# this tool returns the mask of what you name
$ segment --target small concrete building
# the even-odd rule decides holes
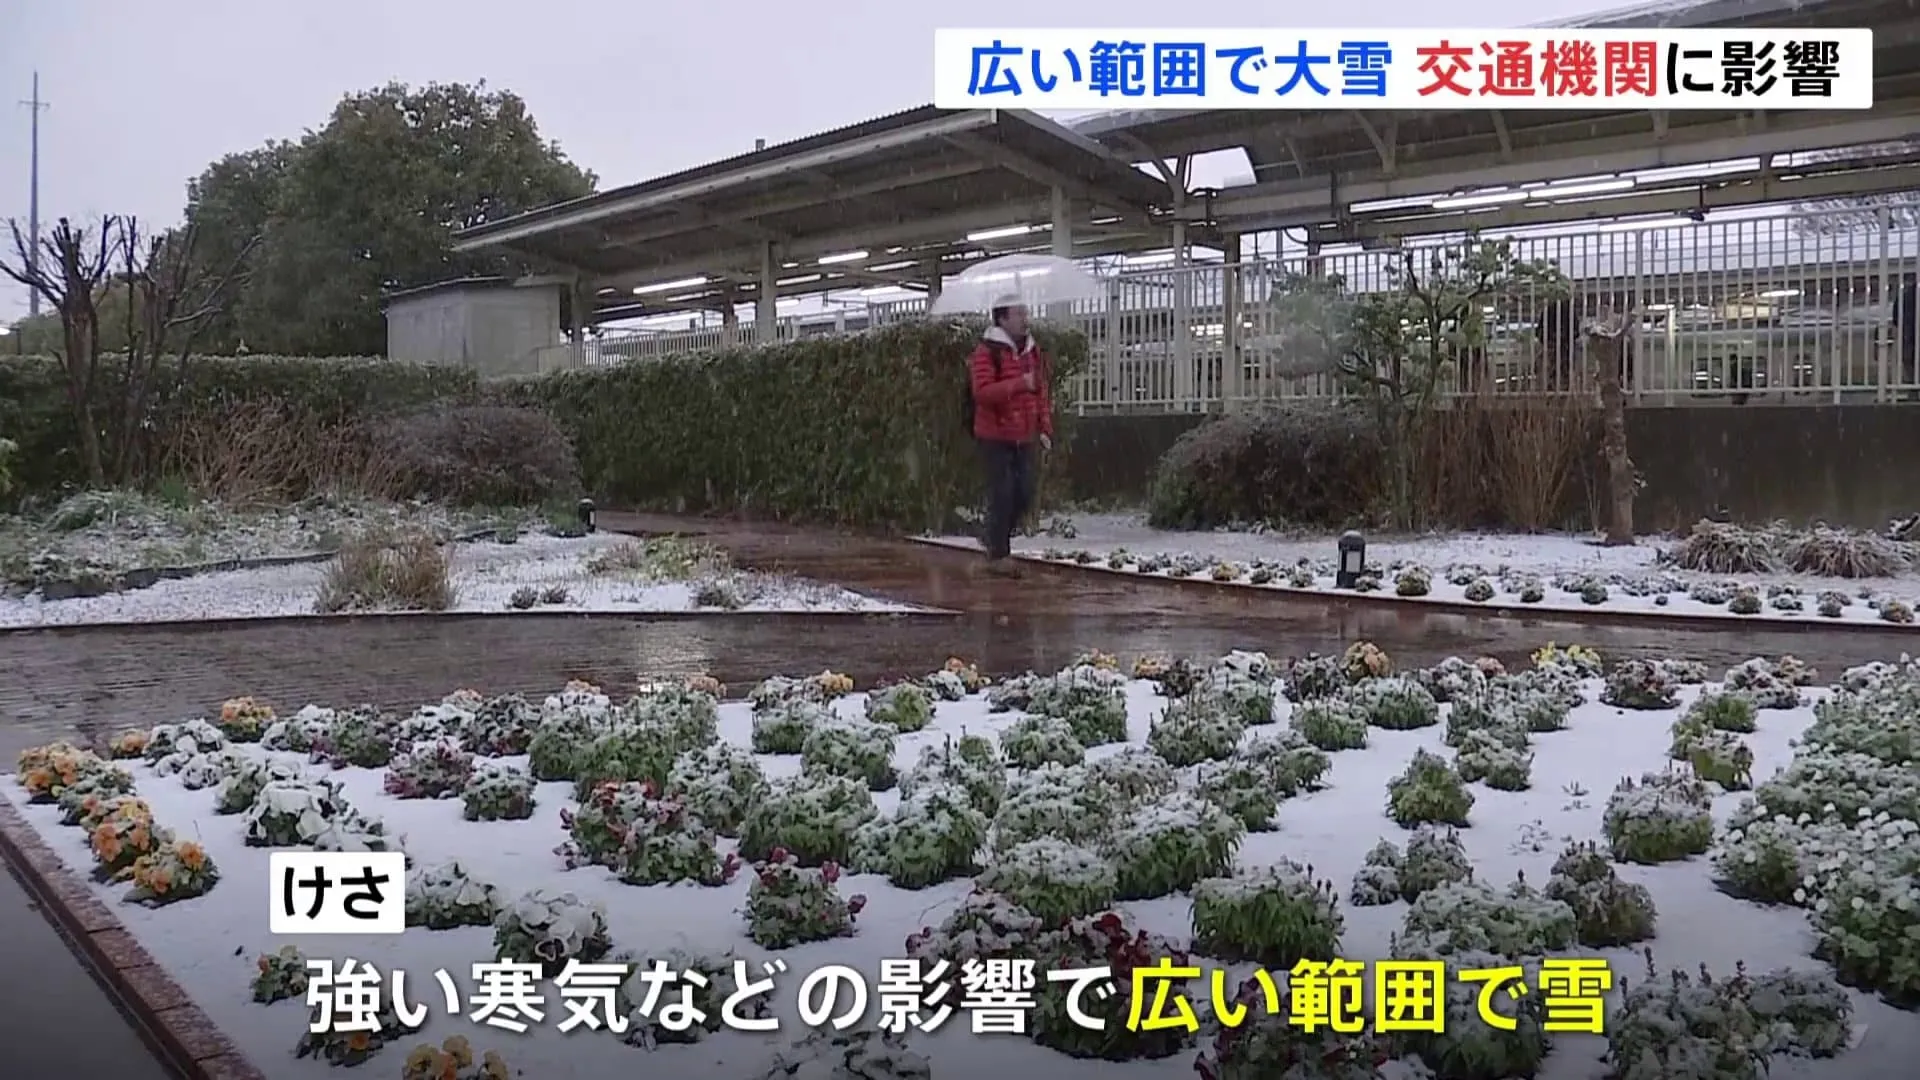
[[[564,352],[566,337],[565,286],[549,279],[516,279],[490,277],[457,279],[386,295],[387,355],[391,360],[428,364],[460,365],[475,368],[484,379],[535,374],[551,364],[556,349]]]

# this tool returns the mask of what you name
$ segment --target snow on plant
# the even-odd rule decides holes
[[[1289,720],[1290,727],[1312,746],[1328,752],[1366,748],[1368,741],[1368,714],[1360,707],[1345,698],[1312,698],[1293,707]]]
[[[1085,767],[1048,766],[1019,775],[1010,785],[993,820],[994,846],[1001,850],[1030,840],[1053,837],[1076,843],[1092,843],[1104,837],[1118,810],[1112,791],[1101,785]]]
[[[1392,665],[1389,655],[1371,642],[1357,641],[1348,646],[1341,659],[1342,670],[1348,682],[1359,682],[1366,679],[1383,677],[1392,673]]]
[[[1149,1002],[1135,1002],[1133,970],[1168,963],[1176,967],[1190,965],[1189,953],[1169,939],[1135,928],[1119,913],[1108,911],[1097,916],[1077,918],[1043,935],[1033,955],[1039,972],[1103,966],[1109,969],[1116,992],[1104,998],[1097,993],[1083,994],[1080,1004],[1085,1013],[1100,1020],[1101,1028],[1092,1030],[1072,1020],[1067,1009],[1068,991],[1066,982],[1045,983],[1038,988],[1038,1003],[1030,1019],[1033,1041],[1074,1057],[1118,1061],[1163,1059],[1191,1046],[1192,1035],[1181,1026],[1131,1030],[1126,1020],[1138,1010],[1144,1016]],[[1170,995],[1194,996],[1188,982],[1170,979],[1145,981],[1150,985],[1166,986]]]
[[[1006,765],[992,742],[982,736],[962,734],[957,740],[950,736],[940,745],[923,747],[917,764],[900,778],[901,798],[909,798],[926,786],[951,783],[965,791],[971,804],[990,817],[998,812],[1008,786],[1008,775]]]
[[[560,814],[571,840],[557,849],[569,869],[590,864],[610,868],[622,882],[632,885],[676,884],[683,881],[715,887],[730,881],[740,865],[737,855],[719,855],[714,832],[676,799],[662,798],[652,781],[601,784],[574,812],[563,808]]]
[[[1438,1031],[1408,1031],[1397,1040],[1396,1049],[1417,1059],[1436,1080],[1493,1080],[1497,1078],[1536,1076],[1553,1043],[1546,1029],[1547,1011],[1545,999],[1537,993],[1516,996],[1484,995],[1481,988],[1464,979],[1447,979],[1440,989],[1442,1022]],[[1467,948],[1447,957],[1431,951],[1396,949],[1396,959],[1448,963],[1455,970],[1488,970],[1514,966],[1520,958]],[[1488,1023],[1487,1011],[1505,1019],[1503,1023]]]
[[[484,760],[474,768],[460,793],[463,804],[463,818],[468,821],[524,820],[530,818],[536,805],[534,779],[525,769]]]
[[[126,770],[85,752],[81,751],[54,764],[42,766],[23,774],[21,782],[36,803],[48,801],[48,795],[61,808],[64,821],[70,824],[78,820],[86,803],[131,793],[135,787],[132,775]]]
[[[404,749],[421,742],[455,738],[464,727],[472,713],[472,707],[464,695],[471,692],[457,692],[448,700],[419,706],[414,711],[398,720],[393,726],[394,740],[397,748]]]
[[[106,750],[108,758],[115,760],[123,760],[144,758],[145,749],[150,735],[149,731],[143,727],[119,732],[108,740]]]
[[[1068,919],[1100,912],[1114,903],[1119,882],[1115,866],[1095,851],[1049,835],[996,850],[992,860],[975,881],[978,889],[999,894],[1050,925]]]
[[[1567,949],[1577,940],[1574,911],[1562,901],[1548,899],[1519,881],[1501,893],[1478,881],[1445,882],[1420,894],[1409,906],[1396,941],[1395,956],[1429,953],[1445,957],[1475,951],[1510,957],[1538,956]]]
[[[415,743],[392,759],[383,782],[383,788],[386,793],[400,799],[438,799],[455,797],[463,792],[473,774],[474,757],[451,738],[442,737]]]
[[[264,749],[305,754],[311,752],[315,742],[325,738],[336,718],[335,710],[309,704],[303,707],[292,716],[274,721],[263,729],[260,742]]]
[[[332,822],[348,817],[352,812],[336,785],[324,780],[299,778],[268,780],[262,784],[244,816],[244,838],[247,846],[278,848],[311,846]]]
[[[274,953],[261,954],[256,960],[256,973],[250,986],[252,1001],[261,1004],[273,1004],[282,1000],[305,998],[309,977],[309,971],[305,955],[295,946],[286,945]]]
[[[1176,793],[1134,807],[1120,823],[1102,847],[1116,874],[1116,896],[1122,900],[1156,899],[1187,888],[1200,879],[1228,873],[1245,831],[1238,818],[1209,801],[1187,793]]]
[[[1834,816],[1847,820],[1884,811],[1908,820],[1920,820],[1920,779],[1910,763],[1891,764],[1871,754],[1855,752],[1834,752],[1822,747],[1806,746],[1779,773],[1755,789],[1756,800],[1773,814],[1796,818],[1804,813],[1816,819]]]
[[[1607,1027],[1607,1059],[1616,1080],[1758,1080],[1766,1074],[1773,1040],[1771,1032],[1748,1007],[1748,984],[1743,970],[1730,979],[1715,980],[1703,965],[1697,979],[1677,970],[1662,978],[1647,950],[1647,979],[1626,985]]]
[[[931,1080],[931,1065],[923,1056],[910,1050],[904,1036],[867,1027],[856,1027],[848,1030],[815,1030],[786,1049],[775,1054],[770,1065],[762,1071],[759,1080],[810,1080],[817,1077],[830,1077],[834,1080]]]
[[[515,1073],[497,1051],[487,1050],[477,1061],[468,1040],[460,1036],[453,1036],[444,1040],[440,1046],[422,1043],[409,1052],[402,1069],[402,1080],[509,1080]]]
[[[1089,747],[1127,741],[1126,677],[1110,666],[1082,663],[1032,687],[1026,709],[1030,714],[1056,717],[1068,723],[1082,746]]]
[[[1862,843],[1858,851],[1825,860],[1815,869],[1820,893],[1810,918],[1817,940],[1815,956],[1830,962],[1843,982],[1879,992],[1894,1003],[1909,1004],[1920,1001],[1920,835],[1920,826],[1909,819],[1894,819],[1881,812],[1854,831]]]
[[[380,820],[368,817],[350,808],[345,814],[324,823],[310,845],[317,851],[363,852],[399,850],[397,841],[386,834],[384,825]]]
[[[919,889],[975,873],[977,852],[985,845],[990,820],[972,804],[964,789],[954,784],[927,784],[901,800],[891,817],[871,820],[856,831],[849,866],[857,872],[880,874],[902,889]]]
[[[1455,700],[1453,713],[1465,709],[1495,714],[1503,726],[1510,726],[1524,732],[1543,734],[1564,730],[1572,708],[1585,701],[1578,680],[1560,669],[1535,669],[1518,675],[1493,677],[1482,692]]]
[[[1756,730],[1756,704],[1750,696],[1739,692],[1706,692],[1696,698],[1685,711],[1682,722],[1694,730],[1703,729],[1734,733],[1750,733]]]
[[[389,764],[395,749],[394,723],[392,718],[371,705],[363,705],[336,714],[325,735],[315,740],[310,753],[315,762],[325,761],[336,769],[352,766],[364,768],[383,768]]]
[[[1047,764],[1069,766],[1081,764],[1085,758],[1085,748],[1075,736],[1073,726],[1064,719],[1042,715],[1027,715],[1002,730],[999,736],[999,752],[1012,767],[1026,769],[1035,769]]]
[[[1782,969],[1749,978],[1746,999],[1748,1009],[1769,1034],[1769,1048],[1776,1054],[1807,1058],[1832,1058],[1849,1048],[1853,1040],[1853,997],[1837,982],[1823,973]]]
[[[1755,657],[1727,670],[1722,681],[1727,690],[1740,692],[1750,698],[1758,709],[1790,709],[1798,707],[1804,702],[1799,688],[1789,677],[1783,678],[1774,664],[1766,659]]]
[[[1689,713],[1676,720],[1671,729],[1672,740],[1668,752],[1670,759],[1686,763],[1700,779],[1714,783],[1728,791],[1746,790],[1752,787],[1751,771],[1754,759],[1751,750],[1736,734],[1707,727],[1705,717]]]
[[[1342,1034],[1320,1025],[1310,1032],[1289,1021],[1294,1012],[1287,988],[1276,988],[1270,992],[1266,983],[1250,977],[1240,985],[1229,1007],[1245,1018],[1238,1024],[1222,1023],[1215,1017],[1212,1047],[1199,1053],[1193,1066],[1202,1080],[1379,1080],[1382,1064],[1394,1055],[1371,1034]]]
[[[1258,734],[1248,739],[1236,750],[1233,760],[1251,763],[1262,767],[1271,778],[1274,794],[1283,798],[1324,787],[1324,777],[1332,765],[1328,754],[1311,743],[1296,731],[1290,729],[1271,734]]]
[[[968,695],[981,692],[988,686],[989,680],[981,672],[978,666],[956,657],[949,657],[943,666],[941,674],[951,675],[959,679]]]
[[[767,788],[767,781],[754,755],[745,749],[723,742],[716,742],[703,747],[683,751],[675,761],[667,780],[666,789],[669,794],[683,801],[695,816],[723,835],[736,835],[749,806]]]
[[[145,752],[149,764],[177,753],[191,755],[219,750],[227,745],[227,737],[219,728],[205,720],[196,718],[177,724],[158,724],[150,731]]]
[[[1192,924],[1195,950],[1230,962],[1253,961],[1268,969],[1285,971],[1301,960],[1332,961],[1338,957],[1344,924],[1332,884],[1313,878],[1312,869],[1282,858],[1274,863],[1201,880],[1192,886]]]
[[[896,747],[896,731],[890,726],[856,718],[835,717],[828,722],[817,725],[808,734],[801,748],[802,772],[812,775],[844,776],[861,781],[874,791],[885,791],[896,786],[897,778],[892,762]]]
[[[926,688],[912,683],[901,683],[879,689],[869,694],[865,704],[866,715],[869,721],[887,726],[900,733],[912,733],[926,728],[932,720],[934,708],[933,697]]]
[[[537,716],[536,709],[519,694],[491,697],[471,706],[462,717],[455,733],[467,749],[481,756],[513,756],[527,753]]]
[[[310,1023],[297,1042],[294,1051],[296,1059],[312,1058],[337,1067],[355,1067],[363,1064],[388,1045],[395,1043],[411,1034],[414,1030],[401,1021],[392,1002],[386,1002],[380,1006],[373,1019],[374,1030],[340,1031],[341,1018],[336,1018],[333,1027],[314,1031],[322,1022],[321,1006],[315,1005],[309,1011]]]
[[[1889,765],[1912,764],[1920,760],[1920,680],[1904,674],[1888,678],[1866,690],[1844,692],[1818,702],[1814,709],[1814,722],[1802,735],[1803,752],[1850,753],[1866,754]]]
[[[1265,832],[1277,829],[1278,796],[1273,789],[1267,770],[1254,763],[1236,758],[1202,770],[1195,788],[1196,794],[1234,817],[1248,832]]]
[[[1656,662],[1630,658],[1620,663],[1606,677],[1601,702],[1620,708],[1636,710],[1662,710],[1676,707],[1678,686]]]
[[[1161,716],[1152,723],[1146,745],[1175,767],[1184,767],[1208,761],[1224,760],[1232,755],[1245,731],[1245,725],[1241,717],[1231,710],[1224,698],[1204,693],[1196,693],[1186,697],[1170,700]]]
[[[1423,823],[1466,826],[1475,799],[1451,764],[1434,754],[1420,749],[1402,774],[1388,782],[1387,816],[1407,829]]]
[[[1670,774],[1647,774],[1638,781],[1623,778],[1607,802],[1603,815],[1602,828],[1614,860],[1648,865],[1679,860],[1707,852],[1712,845],[1713,827],[1709,793],[1700,782]]]
[[[175,775],[183,788],[190,791],[203,790],[220,783],[245,759],[229,749],[212,753],[202,753],[184,757],[177,753],[154,764],[153,768],[156,775]]]
[[[88,839],[89,848],[95,859],[95,879],[104,882],[125,880],[139,859],[154,853],[171,840],[171,835],[155,824],[150,807],[143,800],[128,798],[114,801],[112,807],[90,831]]]
[[[1657,914],[1650,892],[1642,885],[1621,881],[1608,856],[1591,842],[1571,843],[1556,859],[1542,895],[1565,904],[1574,912],[1577,942],[1591,948],[1612,948],[1648,940],[1654,936]]]
[[[756,754],[781,755],[800,754],[810,732],[837,719],[830,709],[821,703],[805,697],[771,699],[765,706],[756,705],[752,717],[750,745]]]
[[[1417,565],[1408,565],[1400,570],[1394,579],[1396,595],[1408,598],[1429,596],[1432,586],[1432,573],[1425,568]]]
[[[773,781],[763,796],[751,805],[742,823],[738,848],[742,858],[757,861],[766,859],[776,849],[785,849],[803,865],[819,865],[828,861],[844,863],[850,856],[856,830],[878,815],[868,785],[852,778],[826,774],[803,775]]]
[[[746,959],[734,953],[700,954],[669,948],[646,958],[644,962],[630,954],[617,954],[612,962],[625,964],[630,974],[618,991],[618,1002],[629,1024],[621,1039],[631,1045],[653,1050],[663,1045],[696,1043],[726,1026],[723,1007],[741,989],[735,977],[735,963]],[[696,978],[683,980],[676,990],[693,1009],[672,1023],[662,1022],[672,1014],[658,1005],[659,984],[648,979],[648,972],[694,973]],[[751,997],[735,1004],[735,1013],[740,1019],[763,1019],[772,1015],[767,997]],[[758,971],[758,965],[748,964],[748,971]]]
[[[85,790],[77,784],[64,790],[59,803],[62,824],[71,827],[79,827],[89,833],[125,800],[136,800],[131,788],[118,792]]]
[[[602,723],[612,720],[618,707],[598,686],[583,680],[570,680],[559,692],[544,698],[540,707],[540,716],[542,720],[563,714],[573,714],[592,723]]]
[[[1414,830],[1394,867],[1399,898],[1410,903],[1426,892],[1445,884],[1471,880],[1473,873],[1473,866],[1461,840],[1454,828],[1420,825]]]
[[[235,760],[216,792],[215,809],[217,814],[227,815],[245,812],[253,805],[260,791],[271,781],[289,781],[301,779],[304,774],[299,766],[282,760],[240,757]]]
[[[457,859],[433,866],[410,870],[405,890],[405,918],[407,926],[438,930],[470,926],[492,926],[504,899],[497,888],[472,876]]]
[[[1391,676],[1364,680],[1347,688],[1342,696],[1366,715],[1368,724],[1390,730],[1412,730],[1431,726],[1439,722],[1439,704],[1431,693],[1416,679],[1408,676]]]
[[[1514,741],[1494,731],[1485,729],[1468,729],[1459,736],[1453,765],[1461,780],[1468,783],[1481,782],[1491,789],[1503,791],[1524,791],[1531,787],[1532,754],[1514,745]]]
[[[218,883],[220,874],[216,865],[199,844],[169,837],[148,853],[137,857],[126,872],[133,886],[126,897],[126,901],[152,907],[158,907],[204,895]]]
[[[583,799],[603,783],[645,781],[660,787],[665,785],[674,761],[682,751],[700,744],[696,731],[675,723],[668,717],[637,715],[617,720],[594,736],[575,756],[575,799]]]
[[[746,915],[748,939],[768,949],[785,949],[795,945],[852,936],[855,918],[867,901],[863,895],[842,898],[835,887],[840,875],[840,866],[830,859],[817,867],[805,867],[787,851],[775,847],[765,860],[754,863],[755,876],[749,887]]]
[[[1715,884],[1730,895],[1763,903],[1811,905],[1803,884],[1814,881],[1810,857],[1816,850],[1810,835],[1815,823],[1805,814],[1797,820],[1784,815],[1772,816],[1750,799],[1737,809],[1727,828],[1710,853]]]
[[[612,950],[604,911],[569,892],[558,893],[537,889],[502,907],[494,922],[493,946],[496,960],[540,964],[547,979],[557,976],[570,960],[593,964]]]
[[[223,703],[214,722],[227,740],[237,743],[250,743],[259,741],[265,728],[275,721],[275,712],[271,707],[250,697],[242,697],[228,700]]]
[[[1282,694],[1288,701],[1297,704],[1332,697],[1349,683],[1342,658],[1311,655],[1293,660],[1287,664],[1282,676]]]
[[[1477,691],[1483,687],[1490,675],[1480,664],[1457,656],[1449,656],[1433,667],[1411,673],[1410,677],[1418,681],[1438,703],[1444,703]]]
[[[1587,647],[1577,645],[1563,646],[1550,642],[1531,654],[1531,661],[1536,668],[1560,667],[1570,670],[1581,678],[1597,677],[1603,672],[1603,663],[1597,651]]]
[[[996,684],[987,690],[986,697],[990,712],[1003,712],[1028,709],[1036,688],[1048,681],[1047,677],[1029,672]]]
[[[905,939],[904,954],[929,966],[943,960],[956,969],[971,960],[1031,958],[1041,937],[1050,931],[1044,921],[1000,894],[979,890],[969,893],[936,928],[924,926]]]
[[[536,723],[527,744],[530,773],[539,781],[572,781],[579,772],[586,753],[596,738],[609,724],[602,714],[583,709],[565,709],[546,712]]]
[[[1128,746],[1096,761],[1088,763],[1086,770],[1094,782],[1108,789],[1116,801],[1123,804],[1160,797],[1174,791],[1178,785],[1178,778],[1172,765],[1157,753],[1146,747]]]

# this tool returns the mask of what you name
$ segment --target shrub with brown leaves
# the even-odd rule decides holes
[[[539,505],[577,496],[580,486],[578,462],[568,437],[546,412],[533,408],[493,405],[456,405],[385,419],[372,428],[372,445],[395,472],[405,495],[462,505],[497,506]]]
[[[446,611],[457,599],[451,578],[450,553],[432,535],[416,532],[394,534],[371,532],[353,538],[342,544],[336,558],[328,565],[316,602],[316,610],[323,614],[357,611]]]

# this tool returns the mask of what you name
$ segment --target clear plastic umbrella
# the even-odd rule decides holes
[[[1051,255],[1015,254],[985,260],[943,281],[941,293],[930,309],[935,314],[987,312],[997,307],[1022,305],[1037,308],[1106,296],[1107,288],[1103,281],[1068,259]]]

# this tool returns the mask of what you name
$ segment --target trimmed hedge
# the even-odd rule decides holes
[[[967,359],[985,324],[917,320],[846,336],[808,338],[772,346],[725,349],[676,360],[574,370],[504,386],[509,401],[544,405],[572,437],[587,488],[612,504],[697,513],[734,513],[785,520],[912,530],[947,526],[955,508],[977,504],[981,485],[975,448],[961,421]],[[1035,333],[1054,360],[1052,378],[1056,403],[1064,401],[1065,384],[1086,365],[1087,342],[1080,332],[1040,326]],[[1067,445],[1067,413],[1060,408],[1050,474],[1058,474]]]
[[[378,358],[193,357],[176,405],[186,413],[206,413],[251,402],[277,401],[329,425],[440,403],[473,399],[479,383],[472,369],[401,364]],[[83,482],[76,450],[78,439],[66,398],[64,369],[56,358],[36,356],[0,356],[0,435],[20,444],[13,463],[17,495],[52,493]],[[103,356],[98,377],[109,389],[124,378],[124,356]],[[170,385],[173,372],[164,369],[156,378],[156,385]]]
[[[911,530],[945,527],[956,508],[977,504],[981,488],[976,452],[961,419],[967,357],[985,326],[981,322],[923,321],[890,325],[865,333],[716,351],[665,361],[645,361],[481,385],[470,368],[421,366],[367,358],[195,358],[178,405],[186,415],[207,415],[230,405],[267,399],[326,424],[359,421],[445,404],[489,403],[543,407],[575,446],[584,488],[607,505],[703,513],[731,513],[804,522]],[[61,367],[50,357],[0,357],[0,435],[19,442],[13,476],[20,495],[54,492],[80,481]],[[1041,325],[1035,331],[1052,357],[1055,401],[1064,403],[1066,383],[1086,364],[1087,342],[1080,332]],[[1047,476],[1058,475],[1069,441],[1069,416],[1062,407]],[[117,360],[108,360],[101,378],[118,379]]]

